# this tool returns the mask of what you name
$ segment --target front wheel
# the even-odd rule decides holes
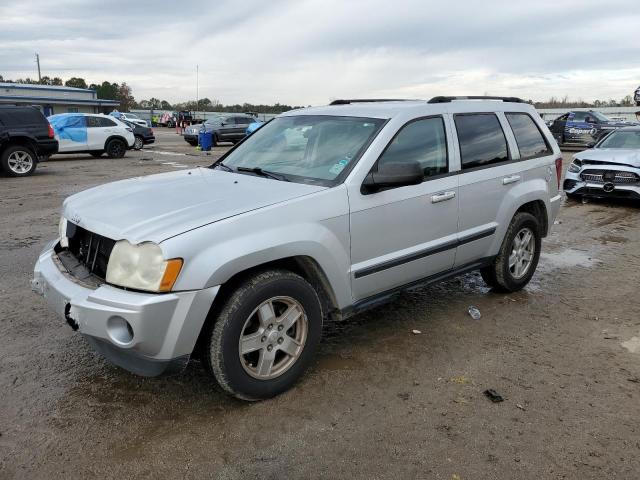
[[[206,333],[206,344],[203,361],[205,366],[225,391],[241,399],[253,401],[272,397],[289,389],[302,375],[312,359],[320,340],[322,325],[322,311],[317,293],[309,283],[297,274],[282,270],[272,270],[260,273],[247,280],[231,294]]]
[[[488,285],[499,291],[514,292],[523,288],[531,279],[537,266],[540,254],[541,244],[541,228],[540,223],[536,217],[526,212],[519,212],[512,219],[499,252],[492,264],[480,270],[482,277]]]
[[[29,148],[19,145],[7,147],[0,158],[0,169],[4,170],[9,176],[18,177],[22,177],[30,175],[35,171],[37,163],[36,157],[33,151]]]

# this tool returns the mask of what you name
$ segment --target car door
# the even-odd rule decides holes
[[[550,128],[550,132],[551,131],[558,144],[563,144],[564,132],[566,124],[569,115],[568,113],[561,116],[554,120]]]
[[[86,116],[74,114],[72,115],[62,114],[64,115],[55,115],[49,118],[50,123],[54,129],[55,136],[59,143],[59,153],[82,151],[87,150],[87,135]]]
[[[88,116],[87,119],[88,143],[88,150],[100,150],[104,149],[107,138],[112,135],[117,127],[117,123],[113,120],[105,116]]]
[[[246,130],[249,125],[253,123],[254,119],[246,116],[236,117],[235,120],[237,127],[235,131],[235,140],[239,140],[243,139],[246,135]]]
[[[454,262],[458,219],[457,176],[449,176],[451,144],[451,136],[444,118],[440,115],[412,120],[404,125],[389,143],[374,166],[374,170],[384,163],[418,161],[424,170],[424,181],[417,185],[411,185],[370,192],[362,189],[350,190],[351,271],[352,293],[356,301],[430,276],[452,268]]]
[[[226,117],[222,118],[220,125],[218,128],[218,138],[222,141],[231,141],[234,135],[234,131],[237,127],[235,123],[235,117]]]
[[[503,112],[496,113],[458,113],[452,117],[458,140],[456,152],[460,159],[461,170],[459,174],[459,208],[458,247],[456,252],[455,267],[460,267],[490,256],[500,219],[498,218],[500,207],[508,196],[509,190],[516,187],[522,180],[521,167],[517,161],[517,151],[513,157],[505,132],[512,136]]]

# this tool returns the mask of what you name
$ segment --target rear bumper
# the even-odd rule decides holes
[[[55,242],[51,242],[40,255],[34,269],[32,289],[44,297],[50,308],[86,338],[92,346],[112,363],[133,373],[145,376],[153,376],[170,371],[181,370],[188,362],[205,319],[219,288],[215,287],[194,291],[159,294],[132,292],[104,284],[95,289],[81,283],[64,270],[54,250]]]
[[[54,139],[50,139],[46,140],[42,140],[38,141],[37,146],[37,153],[39,157],[47,157],[54,154],[58,153],[59,146],[58,141]]]
[[[155,137],[153,136],[151,137],[143,137],[143,143],[146,145],[155,143]]]

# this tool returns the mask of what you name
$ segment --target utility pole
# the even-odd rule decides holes
[[[39,83],[41,83],[41,71],[40,67],[39,54],[37,53],[34,55],[36,56],[36,60],[38,72],[38,75]]]
[[[197,117],[197,112],[199,108],[199,66],[197,63],[196,68],[196,115]]]

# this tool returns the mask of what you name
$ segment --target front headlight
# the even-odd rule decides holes
[[[182,259],[164,260],[161,248],[156,244],[148,242],[134,245],[124,239],[115,244],[108,261],[106,277],[106,282],[123,287],[154,292],[167,292],[171,290],[179,274],[183,263]]]
[[[570,165],[568,170],[570,171],[568,172],[576,173],[580,172],[582,164],[582,162],[578,159],[574,159],[572,163]]]

